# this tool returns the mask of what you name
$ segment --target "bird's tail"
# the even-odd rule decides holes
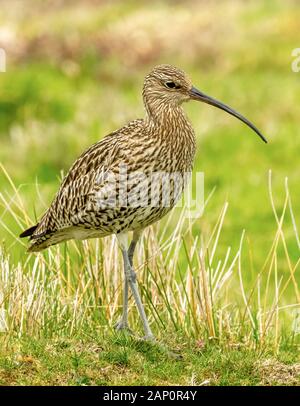
[[[35,230],[37,229],[38,225],[38,224],[35,225],[29,228],[22,232],[19,236],[20,238],[31,237]]]
[[[34,234],[34,233],[37,229],[39,224],[36,225],[31,227],[22,232],[19,236],[21,238],[30,237],[31,244],[30,244],[28,248],[28,252],[37,252],[42,250],[56,243],[51,238],[54,233],[45,232],[40,234]]]
[[[20,234],[20,238],[30,237],[30,244],[27,251],[30,252],[38,252],[43,250],[53,245],[55,245],[61,242],[69,240],[73,236],[69,232],[68,228],[60,230],[51,230],[53,231],[48,230],[41,233],[36,233],[39,224],[31,227]]]
[[[57,242],[54,242],[50,236],[46,238],[48,239],[43,238],[39,238],[32,240],[27,250],[29,252],[38,252],[43,250],[49,247],[49,246],[57,244]]]

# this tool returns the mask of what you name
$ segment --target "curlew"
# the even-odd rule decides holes
[[[122,252],[124,267],[123,315],[116,326],[117,329],[128,329],[128,296],[130,288],[140,315],[145,333],[145,338],[150,340],[154,338],[148,322],[140,296],[133,266],[133,257],[136,245],[143,229],[166,215],[176,203],[182,192],[186,182],[182,180],[185,174],[192,171],[195,152],[195,136],[194,131],[182,108],[183,102],[195,100],[209,104],[223,110],[242,121],[258,134],[263,141],[267,142],[263,135],[250,121],[230,107],[205,94],[193,86],[191,81],[183,71],[170,65],[158,65],[145,78],[142,94],[146,113],[144,119],[137,119],[120,129],[111,133],[85,151],[75,162],[64,179],[51,205],[36,225],[24,231],[19,237],[30,237],[29,252],[40,251],[52,245],[71,239],[84,239],[100,237],[115,234]],[[128,243],[128,232],[133,232],[132,243]],[[178,175],[170,180],[171,173]],[[169,188],[163,187],[169,180]],[[168,196],[165,200],[166,188]]]

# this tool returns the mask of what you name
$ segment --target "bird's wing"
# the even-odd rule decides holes
[[[70,226],[79,224],[88,208],[88,204],[94,194],[95,184],[99,183],[98,181],[100,175],[111,168],[114,162],[118,161],[117,157],[120,151],[120,138],[117,133],[112,133],[99,142],[93,145],[82,154],[75,162],[64,179],[50,207],[42,217],[36,228],[31,236],[32,239],[38,238],[42,236]]]

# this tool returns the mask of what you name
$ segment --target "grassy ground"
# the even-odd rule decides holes
[[[203,2],[89,1],[56,2],[26,0],[22,2],[12,0],[0,6],[0,46],[7,52],[7,72],[0,74],[0,222],[1,226],[0,263],[0,322],[2,326],[0,354],[0,378],[2,384],[89,384],[112,383],[296,384],[299,374],[299,330],[296,317],[299,310],[300,217],[299,170],[299,74],[291,71],[292,49],[299,47],[299,27],[300,11],[296,1],[248,2],[219,1]],[[183,361],[170,360],[156,348],[114,335],[110,328],[121,312],[121,264],[114,239],[97,242],[69,244],[37,256],[25,254],[25,244],[16,237],[23,228],[33,223],[45,210],[57,189],[62,174],[85,148],[130,120],[144,115],[140,93],[144,75],[156,63],[172,63],[186,70],[200,89],[232,106],[254,122],[268,138],[269,144],[265,145],[241,123],[210,107],[194,103],[185,107],[196,130],[198,146],[194,172],[204,171],[206,205],[203,216],[191,224],[183,218],[181,209],[176,209],[170,217],[146,232],[138,250],[136,264],[143,298],[151,323],[159,338],[182,353]],[[135,330],[139,329],[135,309],[131,306],[131,324]],[[96,331],[86,336],[81,331]]]
[[[28,337],[10,342],[8,347],[3,347],[0,357],[0,384],[5,385],[300,385],[300,362],[292,348],[280,350],[280,356],[276,357],[267,351],[260,351],[241,346],[218,345],[213,342],[191,341],[185,335],[165,333],[165,338],[169,346],[182,358],[178,359],[172,358],[159,346],[143,342],[124,335],[104,330],[70,338],[42,339],[38,340]]]

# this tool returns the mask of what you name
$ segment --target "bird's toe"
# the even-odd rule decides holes
[[[128,323],[125,322],[121,320],[115,324],[114,329],[117,331],[125,332],[130,334],[133,335],[133,331],[129,328]]]
[[[156,339],[154,335],[152,334],[146,334],[142,339],[142,340],[150,342],[156,342]]]

